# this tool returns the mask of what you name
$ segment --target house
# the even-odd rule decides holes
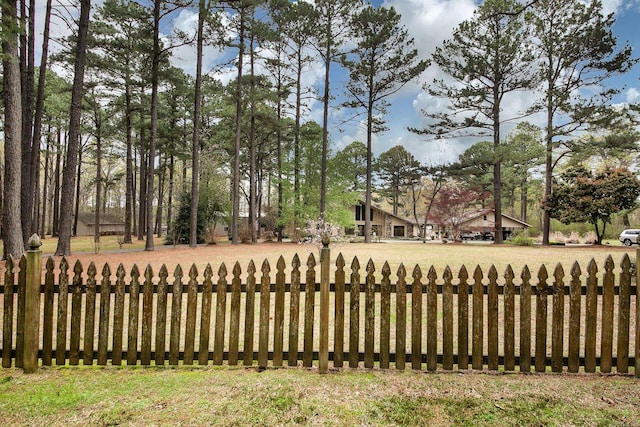
[[[438,221],[436,218],[430,218],[435,228],[443,232],[452,232],[456,234],[472,232],[495,233],[495,212],[493,208],[485,208],[468,212],[457,219],[446,219]],[[503,213],[502,215],[502,228],[503,238],[507,239],[512,233],[527,230],[531,225]]]
[[[116,235],[124,233],[124,222],[118,215],[100,214],[100,225],[99,229],[101,235]],[[78,217],[76,233],[77,236],[89,236],[94,235],[95,229],[95,213],[91,212],[83,212],[78,214]]]
[[[409,238],[417,235],[418,228],[416,222],[410,219],[399,216],[372,205],[369,213],[372,229],[372,233],[379,238]],[[351,211],[355,220],[356,229],[352,230],[347,230],[347,234],[356,234],[362,236],[364,232],[366,208],[364,201],[359,201],[357,204],[351,207]]]

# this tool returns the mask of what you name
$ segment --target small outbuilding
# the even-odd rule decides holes
[[[119,235],[124,233],[124,221],[116,215],[102,214],[100,217],[100,224],[99,229],[101,235]],[[95,213],[91,212],[78,213],[78,217],[76,233],[77,236],[92,236],[95,232]]]

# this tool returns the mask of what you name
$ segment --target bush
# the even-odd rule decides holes
[[[532,238],[521,235],[516,235],[509,239],[507,242],[514,245],[521,246],[533,246],[534,244],[534,239]]]

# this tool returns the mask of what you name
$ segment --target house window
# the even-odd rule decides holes
[[[365,214],[366,210],[365,206],[360,205],[356,205],[355,208],[356,221],[365,221]],[[373,220],[373,209],[370,209],[370,220]]]
[[[403,226],[394,226],[393,233],[394,237],[405,237],[405,227]]]

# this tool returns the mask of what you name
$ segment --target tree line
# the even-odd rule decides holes
[[[411,215],[417,220],[438,196],[439,183],[453,181],[489,191],[498,223],[506,179],[519,179],[519,188],[525,189],[541,147],[545,157],[544,234],[548,238],[555,170],[593,145],[585,135],[613,144],[606,149],[635,151],[636,136],[630,130],[633,117],[610,105],[615,91],[602,86],[609,76],[629,71],[634,63],[629,46],[619,48],[611,30],[614,16],[603,16],[601,2],[541,0],[524,4],[511,0],[487,0],[427,59],[422,58],[396,10],[358,0],[324,0],[292,2],[285,0],[152,0],[142,3],[130,0],[77,1],[77,12],[48,0],[45,16],[35,17],[35,0],[2,1],[4,170],[2,199],[4,256],[21,254],[30,233],[58,235],[57,255],[70,254],[70,242],[81,207],[94,209],[95,241],[99,242],[101,217],[112,210],[124,219],[124,244],[135,236],[153,250],[154,235],[165,233],[196,246],[204,222],[228,221],[231,242],[258,241],[259,223],[268,222],[279,240],[287,229],[296,231],[310,218],[332,223],[350,224],[349,207],[363,196],[367,211],[375,197],[389,197],[395,213],[403,197],[411,197]],[[424,111],[428,127],[410,129],[425,136],[425,148],[433,138],[490,138],[491,142],[473,146],[455,164],[422,166],[400,146],[373,158],[372,137],[387,130],[386,115],[391,97],[407,84],[418,79],[430,64],[437,65],[447,76],[423,87],[431,96],[447,98],[449,112]],[[340,150],[330,144],[331,112],[337,107],[351,112],[366,127],[366,140]],[[505,138],[501,132],[506,123],[535,114],[546,114],[547,123],[539,132],[530,128]],[[195,69],[192,75],[171,63],[183,46],[195,46]],[[503,111],[509,97],[526,92],[535,95],[523,111],[506,116]],[[182,12],[198,18],[195,31],[166,30]],[[65,16],[72,34],[63,38],[50,34],[51,15]],[[44,27],[40,64],[35,64],[35,18],[43,19]],[[517,141],[509,155],[510,137],[531,140],[535,155],[513,151],[525,146]],[[308,118],[314,102],[322,104],[322,118],[319,123]],[[342,86],[331,82],[337,67],[349,76]],[[321,70],[320,84],[305,84],[315,70]],[[370,242],[371,222],[366,214],[364,237]],[[205,51],[219,50],[218,61],[212,64]],[[404,157],[404,170],[398,173],[394,156]],[[51,39],[62,48],[55,53],[48,52]],[[489,183],[480,171],[490,169],[493,177]]]

